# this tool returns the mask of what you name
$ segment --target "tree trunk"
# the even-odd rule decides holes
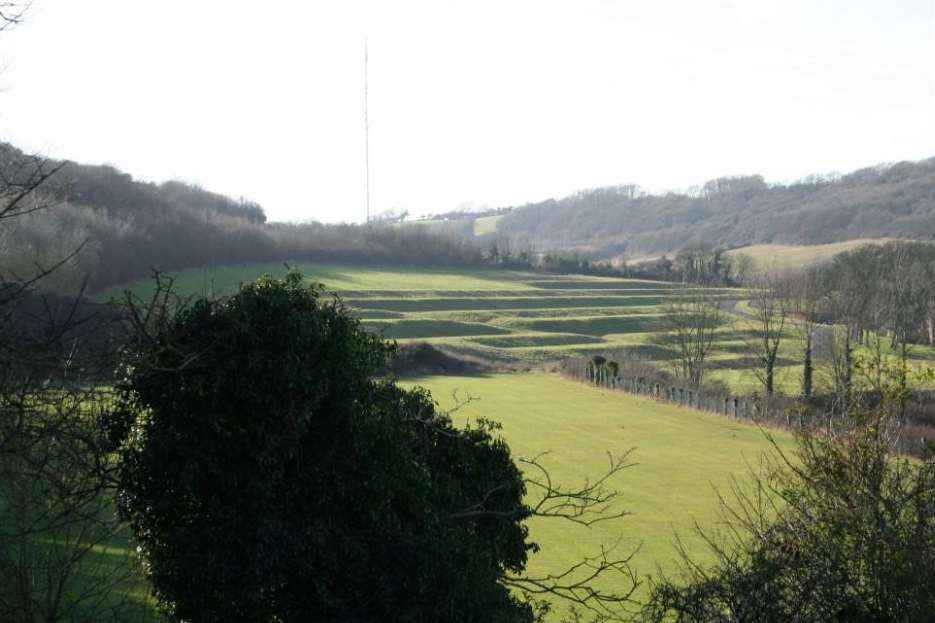
[[[806,340],[803,365],[803,375],[802,390],[803,398],[807,401],[811,400],[813,393],[813,374],[812,351],[812,335],[810,331],[806,334]]]
[[[846,414],[850,412],[852,392],[852,381],[853,359],[851,336],[850,331],[845,331],[844,351],[843,355],[844,359],[844,366],[842,378],[843,384],[843,412]]]
[[[774,380],[775,354],[767,358],[765,368],[765,391],[767,398],[771,397],[773,395],[774,387]]]

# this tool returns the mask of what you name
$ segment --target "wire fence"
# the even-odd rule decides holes
[[[796,424],[797,417],[790,413],[788,407],[795,403],[794,399],[783,396],[774,396],[768,402],[758,395],[725,395],[717,393],[707,393],[694,387],[678,384],[668,384],[644,377],[627,377],[615,374],[607,367],[595,367],[589,360],[576,360],[565,363],[562,373],[571,379],[608,389],[622,391],[632,394],[670,403],[682,407],[696,409],[756,422],[767,423],[790,428]]]
[[[796,397],[776,393],[768,399],[760,395],[726,395],[719,393],[709,393],[687,385],[667,383],[641,376],[630,377],[614,374],[609,366],[597,367],[589,359],[566,361],[560,371],[567,378],[606,389],[620,391],[679,406],[718,414],[762,425],[789,430],[798,430],[805,426],[826,428],[830,430],[836,416],[825,407],[805,404]],[[902,432],[896,441],[896,449],[899,453],[918,456],[924,453],[935,438],[935,429],[928,424],[922,425],[910,419],[902,424]]]

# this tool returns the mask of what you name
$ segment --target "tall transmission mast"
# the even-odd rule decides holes
[[[369,98],[368,89],[369,85],[368,66],[368,48],[367,41],[365,38],[364,47],[364,113],[365,135],[365,164],[366,186],[366,221],[369,225],[371,208],[370,201],[370,178],[369,155]]]

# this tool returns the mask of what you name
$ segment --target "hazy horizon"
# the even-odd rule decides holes
[[[363,48],[367,37],[370,51],[371,182],[374,212],[403,207],[414,213],[443,212],[466,204],[498,206],[522,204],[599,186],[634,182],[651,191],[684,189],[724,175],[762,174],[769,182],[787,182],[804,176],[935,156],[935,5],[930,2],[859,1],[841,5],[765,0],[700,3],[682,2],[405,2],[390,8],[375,2],[295,4],[218,2],[141,4],[108,0],[38,0],[22,26],[6,34],[0,46],[0,133],[19,147],[85,163],[109,163],[143,180],[179,179],[261,203],[272,220],[361,221],[364,215]]]

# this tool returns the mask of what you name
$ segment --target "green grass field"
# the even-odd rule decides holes
[[[724,489],[732,476],[742,476],[770,446],[763,431],[745,422],[577,383],[548,372],[516,373],[481,376],[407,379],[404,384],[425,386],[446,410],[468,395],[475,399],[454,414],[456,423],[483,417],[503,423],[502,433],[518,457],[550,452],[544,460],[557,480],[570,486],[600,474],[607,461],[606,452],[618,454],[633,448],[634,466],[624,471],[616,485],[623,494],[619,505],[629,516],[586,529],[563,521],[533,520],[530,533],[543,549],[529,561],[532,574],[553,572],[619,541],[622,549],[641,547],[633,565],[642,575],[675,569],[674,537],[679,532],[699,555],[705,555],[692,525],[716,526],[718,489]],[[308,279],[324,283],[327,289],[338,294],[366,326],[400,342],[425,341],[521,368],[548,369],[539,365],[567,357],[601,354],[639,357],[663,366],[672,358],[672,347],[660,338],[658,322],[662,307],[675,293],[676,285],[668,283],[567,275],[545,275],[510,271],[379,268],[339,264],[307,263],[296,265]],[[738,391],[758,390],[749,344],[752,330],[742,290],[722,290],[715,293],[725,301],[725,319],[712,355],[709,376],[727,382]],[[283,275],[285,268],[279,263],[184,272],[175,276],[180,293],[233,293],[238,284],[266,274]],[[778,386],[795,392],[800,377],[796,340],[788,339],[781,348]],[[130,291],[143,297],[153,286],[146,281],[129,284]],[[915,352],[923,363],[935,358],[930,348]],[[777,432],[776,439],[782,448],[790,448],[790,436]],[[99,294],[102,301],[121,294],[115,290]],[[794,338],[796,327],[790,322],[787,338]]]
[[[840,242],[812,245],[796,245],[764,244],[752,245],[731,250],[730,255],[743,254],[751,257],[758,266],[764,269],[791,269],[800,268],[829,260],[835,255],[842,252],[852,250],[868,244],[885,244],[889,239],[855,239]]]
[[[502,423],[501,435],[508,441],[515,459],[549,453],[541,459],[555,482],[572,488],[600,475],[608,463],[607,452],[617,456],[631,450],[629,466],[607,485],[621,494],[608,512],[626,511],[629,515],[587,528],[557,519],[532,519],[529,538],[542,548],[530,558],[527,571],[531,576],[561,571],[586,556],[594,556],[603,547],[616,546],[618,554],[640,548],[631,564],[644,580],[660,571],[675,572],[679,566],[674,544],[676,533],[702,559],[709,555],[694,530],[695,525],[717,528],[718,508],[716,490],[726,490],[732,476],[745,477],[749,465],[756,465],[761,455],[771,447],[765,433],[749,423],[574,382],[555,374],[536,372],[463,377],[437,376],[406,380],[403,385],[429,388],[442,410],[450,410],[468,400],[451,415],[458,426],[482,417]],[[114,560],[113,564],[124,564],[132,546],[129,541],[111,543],[100,555]],[[780,448],[791,449],[791,439],[787,433],[774,433]],[[139,612],[143,620],[158,621],[162,618],[151,610]],[[136,589],[133,596],[142,606],[147,601],[146,590]],[[615,589],[617,584],[609,582],[603,589]],[[645,596],[645,587],[637,592],[637,597]]]
[[[303,263],[296,265],[309,280],[322,282],[328,290],[337,293],[369,329],[401,342],[423,340],[461,352],[509,364],[532,365],[639,345],[656,329],[660,308],[676,290],[671,283],[583,276],[534,274],[514,271],[381,268],[325,263]],[[267,274],[280,275],[286,270],[283,264],[268,264],[182,271],[174,275],[178,291],[187,294],[228,294],[234,292],[239,283]],[[129,284],[128,289],[143,298],[153,287],[149,279]],[[121,296],[119,288],[98,294],[99,301]],[[721,290],[719,295],[725,298],[743,296],[739,291]],[[725,351],[719,356],[730,357],[732,353]]]
[[[556,520],[534,520],[531,525],[531,537],[543,547],[530,560],[529,571],[534,574],[558,571],[584,556],[594,555],[601,548],[619,542],[622,549],[641,547],[633,565],[642,574],[655,574],[658,568],[671,572],[677,569],[677,556],[673,545],[676,532],[701,556],[708,554],[693,529],[694,522],[714,528],[719,514],[715,489],[726,490],[732,475],[743,477],[770,445],[763,431],[747,423],[626,394],[590,387],[546,372],[472,377],[431,377],[407,381],[407,385],[422,385],[430,390],[443,408],[449,408],[471,396],[473,400],[452,415],[457,424],[482,417],[501,422],[503,435],[517,457],[550,452],[543,460],[557,481],[571,486],[600,474],[607,464],[607,451],[617,455],[631,449],[633,466],[621,472],[613,486],[623,494],[616,508],[632,514],[588,528]],[[785,450],[792,448],[789,434],[775,432],[776,442]]]
[[[309,280],[322,282],[328,290],[337,293],[369,329],[401,342],[426,341],[454,351],[517,367],[535,367],[564,358],[602,354],[617,358],[638,357],[665,367],[673,358],[673,345],[658,342],[661,307],[673,297],[678,287],[672,283],[571,275],[544,275],[517,271],[385,268],[329,263],[301,263],[296,265]],[[714,293],[725,300],[724,322],[710,358],[709,378],[724,381],[737,391],[756,392],[760,383],[751,370],[755,355],[751,348],[752,326],[742,290],[721,289]],[[234,292],[239,284],[265,274],[282,275],[286,269],[281,263],[180,271],[175,277],[178,291],[188,294],[225,294]],[[795,338],[795,325],[790,323],[786,340],[781,348],[777,387],[792,392],[798,390],[800,351]],[[153,286],[149,280],[129,284],[129,290],[143,297]],[[918,347],[916,352],[924,361],[935,359],[935,350]],[[119,288],[99,294],[100,301],[121,295]],[[740,299],[735,307],[729,302]]]
[[[501,214],[497,215],[476,218],[474,221],[474,236],[482,236],[495,233],[497,228],[498,222],[505,216]]]

